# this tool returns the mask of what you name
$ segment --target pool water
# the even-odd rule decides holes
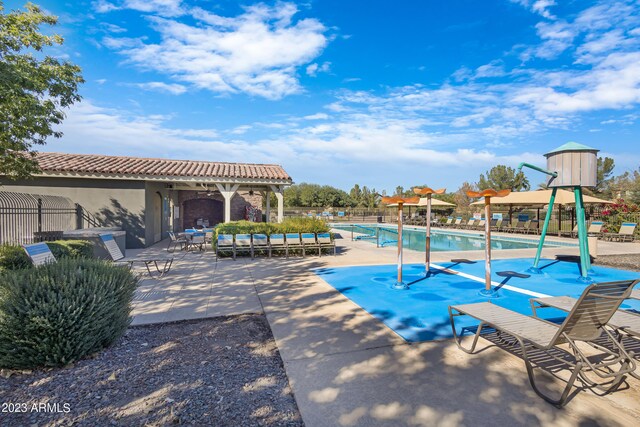
[[[449,230],[431,229],[431,251],[458,251],[483,250],[485,246],[484,233],[471,231],[465,232],[460,232]],[[375,224],[331,224],[331,228],[347,231],[354,233],[354,239],[366,241],[382,246],[396,246],[398,237],[397,228],[392,226]],[[530,238],[508,237],[498,237],[492,236],[491,249],[524,249],[537,248],[538,242],[538,236]],[[403,246],[408,249],[424,251],[426,242],[426,230],[406,227],[403,230]],[[565,246],[576,246],[575,244],[569,243],[552,242],[546,241],[544,247]]]
[[[396,290],[391,287],[396,281],[397,265],[358,266],[314,269],[314,273],[339,292],[389,327],[408,342],[427,341],[453,337],[447,308],[451,305],[465,304],[488,301],[480,292],[484,287],[484,259],[462,263],[452,262],[438,264],[446,271],[432,267],[430,277],[425,278],[423,264],[405,264],[403,279],[409,286],[409,290]],[[587,285],[577,280],[580,264],[543,258],[540,265],[544,274],[525,274],[533,262],[532,258],[497,260],[492,263],[492,279],[497,295],[490,302],[526,315],[533,315],[529,300],[534,296],[559,296],[566,295],[578,298]],[[640,279],[640,273],[595,265],[591,274],[597,282]],[[567,313],[549,308],[539,312],[542,318],[553,321],[562,321]],[[640,301],[628,299],[620,307],[640,314]],[[460,333],[462,329],[476,325],[477,321],[465,316],[456,321]],[[505,274],[514,272],[525,273],[521,275]]]

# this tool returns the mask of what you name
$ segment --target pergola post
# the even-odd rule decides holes
[[[277,222],[280,223],[283,221],[284,203],[283,190],[284,192],[284,186],[280,186],[270,185],[270,187],[275,194],[277,199],[278,205],[277,218]]]
[[[224,222],[227,223],[231,221],[231,202],[232,198],[238,189],[240,185],[238,184],[230,184],[232,183],[225,184],[221,184],[215,183],[218,189],[222,195],[224,199]]]
[[[265,211],[266,217],[266,221],[267,223],[270,222],[270,214],[271,210],[270,203],[270,191],[268,190],[265,191],[266,203],[266,207]]]

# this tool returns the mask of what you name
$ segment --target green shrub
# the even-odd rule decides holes
[[[0,245],[0,271],[17,270],[31,267],[31,262],[27,255],[22,247],[14,245],[5,245]]]
[[[46,242],[55,258],[57,259],[66,258],[93,258],[93,245],[91,242],[82,240],[59,240],[57,241]],[[0,245],[0,272],[4,271],[24,269],[32,266],[31,261],[22,247],[18,245]]]
[[[65,257],[70,258],[93,258],[93,243],[85,240],[57,240],[59,241],[46,242],[54,256],[58,259]]]
[[[290,218],[284,219],[282,223],[268,223],[260,222],[260,223],[245,221],[237,221],[226,223],[222,223],[216,226],[215,231],[215,237],[219,234],[258,234],[293,233],[297,232],[302,233],[308,232],[319,233],[329,232],[330,228],[325,221],[319,219],[313,218],[299,217],[301,218]],[[215,247],[218,238],[214,238],[213,245]]]
[[[110,345],[123,334],[130,322],[131,303],[138,280],[126,267],[117,266],[101,260],[61,258],[57,262],[34,268],[3,272],[0,276],[0,367],[13,368],[31,368],[41,366],[59,366],[67,364]]]

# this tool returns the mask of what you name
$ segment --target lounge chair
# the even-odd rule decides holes
[[[486,220],[484,219],[480,219],[478,223],[473,226],[474,229],[477,230],[481,231],[485,229]]]
[[[620,309],[612,316],[608,323],[614,330],[633,336],[640,337],[640,314]],[[537,318],[537,310],[543,308],[555,308],[569,313],[574,307],[577,301],[575,298],[564,296],[558,297],[536,298],[530,300],[533,313]],[[640,291],[633,291],[639,293]]]
[[[265,254],[269,252],[269,244],[268,239],[266,234],[253,234],[252,239],[252,245],[253,249],[252,253],[252,257],[254,256],[256,251],[261,252]]]
[[[284,234],[271,234],[269,237],[269,257],[271,257],[274,250],[285,250],[285,255],[288,259],[288,249],[286,243]]]
[[[315,233],[301,233],[301,238],[303,249],[303,257],[307,250],[309,249],[313,250],[318,249],[318,256],[320,256],[320,246],[318,245]]]
[[[525,222],[518,220],[514,226],[511,222],[510,222],[506,224],[502,231],[509,233],[514,232],[519,229],[523,228]]]
[[[463,229],[473,229],[475,225],[476,221],[476,219],[472,218],[470,218],[467,222],[466,224],[461,224],[460,228]]]
[[[336,241],[331,238],[331,233],[318,233],[317,236],[317,240],[320,250],[320,255],[323,248],[326,248],[333,249],[333,254],[335,257],[336,253],[336,246],[335,242]]]
[[[576,223],[571,231],[565,230],[563,231],[562,229],[560,232],[560,236],[574,237],[577,236],[578,230],[578,224]]]
[[[491,230],[495,231],[499,231],[501,228],[503,223],[503,219],[499,218],[501,219],[496,219],[492,220],[491,225]]]
[[[44,242],[34,244],[24,245],[23,248],[34,266],[38,266],[57,261],[55,257],[51,251],[48,245]]]
[[[229,234],[218,234],[216,248],[216,262],[218,259],[220,253],[226,250],[231,252],[234,260],[235,258],[235,245],[233,235]]]
[[[303,257],[305,254],[304,247],[301,240],[299,233],[287,233],[285,236],[286,238],[287,258],[290,251],[292,250],[301,249]]]
[[[168,232],[169,237],[170,239],[169,244],[167,248],[167,252],[174,252],[177,246],[179,246],[181,251],[182,250],[188,245],[188,240],[186,236],[182,235],[176,235],[176,233],[172,232]]]
[[[536,220],[531,220],[526,223],[525,224],[524,230],[523,232],[527,234],[538,234],[539,229],[538,228],[538,221]]]
[[[237,254],[245,252],[250,254],[251,258],[255,257],[254,256],[253,249],[251,238],[251,234],[236,234],[235,237],[234,255],[234,259],[236,258]]]
[[[634,234],[637,224],[635,223],[626,222],[622,223],[618,232],[619,233],[603,233],[602,235],[604,240],[614,241],[615,240],[620,242],[633,241],[634,239]]]
[[[439,224],[443,227],[449,227],[453,225],[453,217],[448,217],[445,223]]]
[[[457,217],[451,226],[454,228],[460,228],[462,225],[462,217]]]
[[[562,324],[556,324],[534,317],[524,315],[489,302],[453,306],[449,306],[450,321],[456,343],[460,349],[470,354],[474,352],[480,334],[485,327],[493,328],[500,338],[503,333],[514,338],[513,344],[522,354],[532,388],[543,399],[559,407],[563,406],[577,377],[590,386],[598,388],[606,392],[614,391],[624,379],[626,375],[632,373],[636,367],[634,359],[605,327],[621,304],[630,294],[638,279],[606,283],[594,284],[587,286]],[[535,381],[534,368],[530,359],[530,355],[538,360],[542,353],[569,366],[572,373],[559,399],[553,399],[539,390]],[[462,345],[462,334],[458,335],[455,325],[455,318],[460,316],[471,316],[479,321],[472,344],[468,349]],[[584,342],[601,351],[606,357],[597,359],[588,358],[578,346],[576,342]],[[607,337],[615,352],[593,343],[603,335]],[[556,354],[561,350],[557,345],[567,343],[572,352],[563,352],[565,356],[571,357],[573,362]],[[586,377],[585,372],[591,372],[602,379],[603,383],[599,384]]]
[[[153,265],[159,276],[162,277],[170,272],[173,263],[174,257],[162,256],[145,257],[145,256],[126,258],[122,252],[111,234],[103,233],[98,235],[114,263],[119,263],[128,264],[129,268],[132,268],[134,263],[143,263],[151,277],[153,274],[150,267]]]

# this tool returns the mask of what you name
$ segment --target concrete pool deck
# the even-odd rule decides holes
[[[538,398],[530,387],[522,360],[484,340],[491,347],[475,355],[468,355],[458,350],[452,340],[435,341],[409,344],[380,322],[314,274],[311,269],[345,266],[391,264],[395,261],[395,247],[377,248],[371,243],[350,241],[350,234],[344,233],[338,241],[339,256],[250,259],[246,257],[237,260],[223,259],[216,263],[211,251],[200,254],[188,254],[177,261],[171,275],[159,280],[146,278],[141,283],[134,307],[134,324],[151,323],[254,312],[264,313],[269,321],[306,426],[414,425],[421,426],[488,425],[528,425],[537,424],[570,425],[634,425],[640,417],[640,381],[630,377],[627,388],[606,396],[598,396],[587,390],[580,391],[563,410],[558,410]],[[599,242],[599,254],[640,253],[640,244]],[[432,256],[434,262],[444,262],[454,258],[483,259],[484,251],[436,252]],[[494,258],[524,258],[534,256],[534,249],[492,251]],[[577,248],[546,248],[542,254],[549,259],[557,255],[576,255]],[[405,251],[406,263],[421,263],[424,253]],[[165,246],[157,246],[144,251],[162,251]]]

